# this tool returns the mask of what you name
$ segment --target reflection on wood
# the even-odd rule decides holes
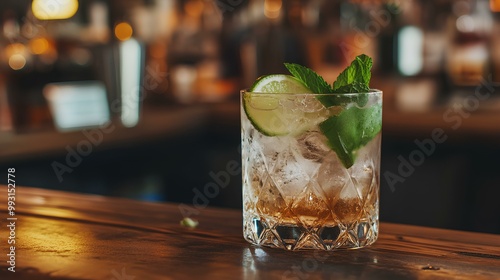
[[[363,279],[487,279],[496,279],[500,273],[500,236],[382,223],[380,238],[375,245],[365,249],[333,252],[311,251],[291,252],[273,249],[253,247],[242,239],[241,212],[221,209],[200,209],[200,214],[192,217],[200,221],[199,226],[193,230],[179,225],[182,215],[177,205],[145,203],[123,199],[75,194],[24,187],[17,187],[16,274],[7,271],[5,263],[1,264],[0,279],[236,279]],[[1,186],[0,204],[6,205],[6,186]],[[0,253],[8,252],[6,239],[0,243]],[[6,215],[5,211],[0,218],[5,221]]]

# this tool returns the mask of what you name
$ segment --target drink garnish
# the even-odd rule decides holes
[[[301,93],[312,92],[318,94],[317,99],[326,107],[345,105],[354,101],[356,105],[344,108],[338,115],[333,115],[319,124],[319,128],[328,140],[328,144],[336,154],[346,168],[351,167],[354,163],[357,150],[365,145],[379,133],[382,125],[381,118],[382,106],[380,102],[363,109],[368,102],[370,89],[369,85],[371,77],[372,59],[364,54],[355,58],[350,65],[339,75],[334,83],[330,85],[319,75],[309,68],[296,64],[285,63],[285,66],[293,76],[285,75],[272,75],[263,77],[257,80],[249,91],[253,92],[274,93]],[[264,134],[270,136],[285,135],[287,130],[277,131],[265,120],[271,120],[269,114],[282,113],[278,112],[272,113],[273,109],[264,114],[261,109],[258,113],[250,111],[247,100],[244,100],[246,113],[253,125]],[[352,97],[351,93],[357,93],[356,98]]]
[[[196,220],[192,219],[188,217],[185,217],[180,221],[180,225],[185,227],[192,228],[196,228],[198,225],[200,223]]]
[[[271,94],[254,97],[246,95],[243,101],[243,107],[248,118],[254,127],[267,136],[277,136],[290,134],[295,128],[291,127],[287,121],[287,114],[290,109],[279,105],[280,100],[275,96]],[[278,74],[260,77],[248,91],[252,92],[269,93],[311,93],[313,92],[301,82],[294,77],[289,75]]]

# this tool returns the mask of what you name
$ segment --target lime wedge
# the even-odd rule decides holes
[[[277,136],[290,134],[294,130],[300,129],[290,125],[290,120],[298,118],[296,112],[291,115],[290,108],[282,105],[287,101],[285,95],[274,95],[277,93],[288,93],[292,94],[305,93],[311,93],[311,90],[307,88],[304,84],[292,76],[279,74],[275,75],[270,75],[259,78],[248,91],[252,93],[244,95],[242,102],[245,112],[248,118],[255,128],[263,134],[267,136]]]
[[[300,81],[291,75],[276,74],[272,75],[263,76],[257,79],[253,85],[249,88],[248,92],[269,93],[311,93],[312,91],[308,88]]]

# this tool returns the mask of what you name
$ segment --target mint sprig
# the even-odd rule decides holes
[[[314,93],[332,93],[333,91],[332,87],[319,75],[311,69],[298,64],[288,63],[284,63],[285,67],[288,69],[291,74],[305,85]]]
[[[334,92],[339,93],[346,93],[338,90],[344,90],[350,87],[356,90],[361,90],[355,93],[362,93],[370,90],[369,85],[371,77],[371,70],[373,63],[371,58],[363,54],[356,57],[352,62],[337,78],[333,85]]]
[[[307,87],[314,93],[320,94],[325,93],[334,93],[333,88],[318,74],[309,68],[303,66],[298,64],[285,63],[285,67],[289,70],[290,73]],[[333,106],[338,105],[340,100],[338,100],[332,96],[321,95],[316,98],[326,107],[330,107]]]
[[[373,63],[372,59],[368,56],[363,54],[356,57],[352,62],[337,78],[332,87],[318,74],[309,68],[298,64],[290,63],[284,63],[285,66],[291,74],[309,88],[312,92],[320,94],[329,93],[359,93],[368,92],[370,89],[369,85],[371,77],[371,70]]]
[[[327,139],[330,147],[334,150],[341,161],[346,168],[350,167],[354,164],[357,150],[365,145],[378,134],[381,129],[381,104],[374,105],[367,108],[360,109],[368,103],[368,93],[370,89],[369,85],[371,77],[371,70],[373,63],[371,58],[363,54],[356,57],[353,61],[337,78],[332,87],[319,75],[309,68],[296,64],[290,64],[286,63],[285,67],[289,70],[291,74],[305,85],[313,92],[319,94],[324,94],[333,93],[330,95],[320,95],[316,98],[326,107],[346,105],[351,102],[356,102],[358,106],[352,106],[345,109],[338,115],[330,117],[319,125],[320,129]],[[365,93],[354,98],[347,93]]]

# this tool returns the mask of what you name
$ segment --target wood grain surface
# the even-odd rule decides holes
[[[381,223],[379,240],[372,246],[364,249],[332,252],[314,251],[302,251],[290,252],[282,250],[256,247],[249,244],[242,238],[242,220],[240,211],[212,208],[196,209],[200,212],[191,216],[200,222],[197,228],[191,229],[180,226],[179,222],[183,218],[178,205],[140,202],[126,199],[87,195],[46,190],[18,186],[16,190],[16,273],[8,271],[7,255],[9,251],[7,220],[7,186],[0,185],[1,228],[0,233],[0,279],[97,279],[128,280],[151,279],[500,279],[500,236],[386,223]]]

